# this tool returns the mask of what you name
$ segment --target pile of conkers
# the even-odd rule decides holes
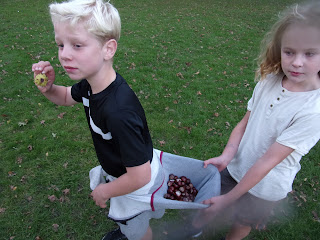
[[[168,188],[167,192],[164,196],[164,198],[174,200],[189,202],[193,202],[198,192],[198,191],[187,177],[183,176],[179,177],[173,174],[169,174],[169,180],[167,183]]]

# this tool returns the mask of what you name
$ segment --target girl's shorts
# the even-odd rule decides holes
[[[241,198],[237,200],[233,207],[233,213],[234,221],[242,225],[249,226],[254,229],[261,230],[265,229],[269,218],[272,212],[272,211],[279,202],[280,201],[269,201],[256,197],[249,193],[245,193]],[[226,167],[221,173],[221,194],[225,194],[234,188],[238,183],[232,178]]]

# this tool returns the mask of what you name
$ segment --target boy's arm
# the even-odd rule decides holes
[[[56,85],[53,84],[50,89],[44,92],[42,92],[45,97],[52,102],[58,105],[67,106],[75,105],[77,102],[72,98],[71,91],[71,87],[68,87]]]
[[[95,188],[91,195],[98,206],[102,208],[106,208],[106,203],[111,197],[115,197],[127,194],[139,189],[148,183],[151,179],[151,168],[150,161],[149,161],[139,166],[131,167],[126,168],[127,172],[119,177],[113,181],[105,184],[101,184]]]
[[[54,103],[58,105],[68,106],[75,105],[77,102],[72,98],[71,93],[71,87],[60,86],[53,84],[55,80],[55,73],[53,68],[49,62],[39,61],[41,62],[36,63],[32,65],[32,70],[34,73],[34,78],[37,74],[44,73],[48,77],[48,81],[47,85],[43,87],[39,86],[37,86],[40,91],[47,99]]]
[[[228,164],[233,158],[237,152],[240,143],[246,129],[247,124],[250,116],[250,111],[247,111],[243,118],[242,119],[233,130],[230,136],[227,144],[223,151],[223,153],[218,157],[212,158],[205,161],[204,162],[204,166],[206,169],[207,165],[212,164],[216,166],[220,172],[224,169],[225,169]]]

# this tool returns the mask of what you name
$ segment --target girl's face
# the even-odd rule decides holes
[[[320,31],[318,28],[299,24],[293,24],[287,28],[283,35],[281,43],[281,66],[283,71],[286,76],[286,82],[288,90],[297,91],[308,91],[320,88],[320,80],[319,76],[320,68]]]
[[[77,24],[76,26],[72,26],[68,23],[63,22],[61,23],[54,24],[55,40],[59,48],[58,54],[60,62],[64,69],[67,73],[71,79],[75,80],[88,79],[88,80],[93,79],[101,74],[103,67],[104,63],[105,63],[102,50],[103,48],[102,44],[91,34],[85,29],[82,23]]]

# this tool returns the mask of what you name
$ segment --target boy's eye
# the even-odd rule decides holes
[[[80,48],[82,46],[79,44],[75,44],[74,47],[76,48]]]
[[[57,45],[59,48],[63,48],[65,46],[62,44],[57,44]]]

